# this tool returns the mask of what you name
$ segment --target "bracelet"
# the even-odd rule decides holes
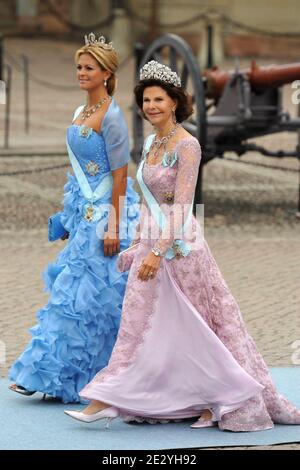
[[[163,256],[161,252],[158,250],[154,248],[152,248],[151,251],[154,255],[158,257],[162,257]]]

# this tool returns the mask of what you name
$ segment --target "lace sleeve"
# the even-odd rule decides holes
[[[174,203],[168,213],[166,225],[159,238],[153,247],[160,251],[163,257],[176,238],[182,238],[181,230],[188,215],[193,200],[198,174],[201,157],[201,149],[198,141],[194,138],[183,139],[177,146],[178,166],[177,176],[175,186]]]

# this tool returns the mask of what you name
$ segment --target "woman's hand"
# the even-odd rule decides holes
[[[161,258],[162,257],[154,255],[151,251],[144,259],[138,273],[138,279],[146,281],[155,277],[158,271],[161,262]]]
[[[118,253],[120,252],[120,242],[119,235],[116,233],[110,232],[106,232],[104,236],[104,256],[113,256]]]
[[[69,238],[69,233],[67,230],[65,233],[61,238],[61,240],[65,240]]]

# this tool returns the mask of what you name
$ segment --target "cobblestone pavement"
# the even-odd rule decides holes
[[[299,239],[300,221],[292,214],[296,210],[298,175],[294,173],[245,165],[230,161],[218,159],[210,162],[204,170],[205,236],[226,280],[238,302],[249,329],[265,359],[270,366],[293,366],[293,343],[300,339],[300,252]],[[22,350],[29,338],[28,328],[34,324],[36,312],[46,301],[41,274],[48,262],[54,259],[64,242],[48,243],[46,227],[48,216],[59,208],[67,168],[45,170],[52,166],[68,164],[66,157],[0,157],[0,240],[1,253],[0,276],[1,312],[0,323],[0,376],[5,376],[11,363]],[[65,128],[68,124],[71,110],[78,104],[79,94],[77,90],[64,95],[65,99],[53,101],[52,91],[48,94],[41,88],[34,88],[33,133],[27,137],[22,133],[20,111],[21,105],[14,96],[13,117],[15,125],[14,145],[41,148],[48,144],[63,146]],[[45,49],[45,57],[41,57],[42,63],[48,61],[43,69],[36,60],[32,65],[35,72],[49,77],[52,73],[51,63],[58,59],[63,68],[67,56],[71,67],[70,52],[75,45],[61,43],[59,47]],[[130,124],[130,104],[128,100],[128,90],[132,88],[133,63],[129,61],[120,81],[120,99]],[[294,145],[293,137],[283,134],[276,138],[265,137],[265,141],[271,148]],[[258,449],[300,449],[299,443],[274,446],[263,446]],[[298,163],[291,158],[274,164],[296,169]],[[15,55],[18,51],[18,40],[11,40],[10,51]],[[266,163],[266,159],[257,154],[251,154],[252,161]],[[1,174],[33,169],[31,173],[7,176]],[[39,93],[45,100],[42,110],[38,99]],[[130,175],[135,177],[135,166],[130,164]],[[30,54],[35,55],[38,50],[33,44]],[[35,172],[37,168],[45,168],[40,172]],[[49,108],[52,99],[53,113]],[[20,84],[20,76],[15,79]]]

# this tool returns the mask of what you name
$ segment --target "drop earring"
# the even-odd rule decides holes
[[[107,87],[107,80],[105,78],[104,82],[104,86]]]
[[[177,124],[177,122],[175,110],[172,110],[172,120],[174,124]]]

